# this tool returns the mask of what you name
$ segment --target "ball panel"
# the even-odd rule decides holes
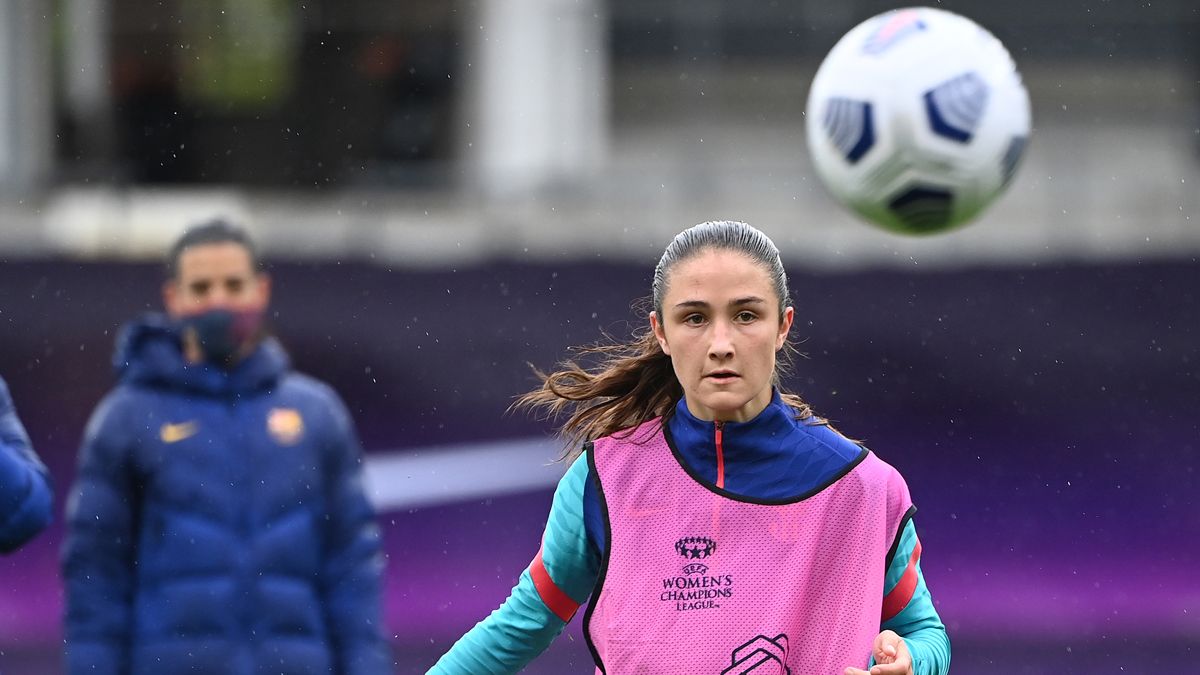
[[[989,88],[979,75],[973,72],[967,72],[926,91],[923,97],[928,124],[935,134],[962,143],[969,143],[978,127],[987,106],[990,92]]]
[[[906,231],[922,234],[940,231],[954,224],[952,216],[954,211],[954,194],[947,189],[925,185],[912,185],[888,201],[888,208]]]
[[[835,97],[828,100],[825,110],[824,127],[830,139],[849,164],[856,164],[875,143],[875,137],[872,116],[872,107],[870,103],[841,97]]]
[[[1002,159],[1002,185],[1007,186],[1013,177],[1027,143],[1027,136],[1014,136],[1010,141]]]

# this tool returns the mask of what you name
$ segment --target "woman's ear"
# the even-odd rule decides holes
[[[794,320],[794,307],[786,307],[782,315],[776,342],[776,351],[780,350],[785,343],[789,332]]]
[[[655,336],[662,350],[666,355],[670,356],[670,351],[664,329],[662,325],[659,321],[656,312],[652,311],[649,315],[649,321]]]

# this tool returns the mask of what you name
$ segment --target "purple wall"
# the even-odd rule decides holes
[[[1013,270],[811,276],[792,270],[798,317],[794,334],[811,358],[799,360],[788,383],[847,434],[863,440],[906,475],[918,506],[925,575],[955,643],[955,673],[1146,672],[1151,666],[1195,662],[1200,645],[1200,586],[1192,578],[1200,562],[1200,510],[1197,506],[1200,377],[1200,263],[1039,267]],[[532,265],[500,262],[465,269],[419,272],[353,264],[275,265],[277,329],[300,368],[332,383],[352,406],[368,451],[524,436],[546,430],[545,425],[505,411],[513,396],[534,385],[526,361],[548,368],[571,345],[596,341],[602,329],[624,335],[631,300],[646,293],[652,263],[632,265],[592,261]],[[59,521],[83,423],[111,382],[107,365],[115,329],[131,314],[158,306],[158,267],[57,261],[0,265],[0,366],[32,438],[57,479]],[[388,550],[387,617],[403,672],[422,672],[450,642],[499,603],[536,550],[551,494],[542,492],[381,515]],[[57,673],[62,598],[56,558],[62,530],[58,524],[27,548],[0,561],[0,669],[8,673]],[[525,672],[590,672],[576,620],[564,638]]]

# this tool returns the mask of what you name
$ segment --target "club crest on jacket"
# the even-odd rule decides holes
[[[304,432],[304,425],[303,418],[297,410],[290,408],[273,408],[270,412],[267,419],[267,430],[280,445],[294,445],[300,440]]]

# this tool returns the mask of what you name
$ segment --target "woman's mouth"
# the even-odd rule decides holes
[[[740,376],[736,372],[729,370],[722,370],[709,373],[704,377],[720,382],[730,381]]]

